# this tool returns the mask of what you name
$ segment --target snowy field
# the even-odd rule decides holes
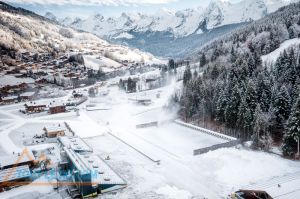
[[[114,87],[109,87],[110,93],[106,96],[91,98],[79,106],[79,116],[74,112],[52,115],[41,115],[25,117],[17,112],[24,104],[9,105],[0,107],[0,125],[0,136],[0,155],[10,154],[14,152],[20,152],[24,147],[24,142],[36,134],[41,134],[44,125],[56,125],[67,122],[77,135],[84,138],[97,154],[104,158],[109,155],[111,159],[108,164],[127,181],[128,187],[114,195],[106,195],[105,198],[120,199],[136,198],[175,199],[198,199],[205,197],[211,199],[225,198],[228,194],[239,189],[248,187],[269,190],[281,199],[295,199],[295,195],[300,194],[300,162],[283,159],[279,156],[250,150],[242,147],[235,148],[221,149],[198,156],[193,156],[193,150],[226,142],[225,140],[196,131],[171,122],[171,120],[176,118],[176,109],[172,112],[167,112],[164,107],[174,90],[181,86],[174,83],[164,88],[133,94],[127,94]],[[0,194],[0,198],[25,198],[54,197],[55,191],[50,187],[23,186]],[[155,121],[162,124],[155,127],[137,129],[135,125]],[[111,107],[107,110],[88,111],[85,106],[90,104]],[[152,103],[147,106],[137,104],[133,99],[143,98],[151,99]],[[41,150],[50,146],[46,143],[28,147],[33,150]],[[282,184],[281,188],[277,188],[277,184]],[[159,92],[161,97],[156,97]]]
[[[193,150],[202,148],[207,147],[218,144],[224,143],[227,141],[222,139],[214,137],[213,136],[198,132],[198,131],[184,127],[175,123],[168,123],[170,124],[163,125],[159,127],[155,127],[142,129],[135,131],[134,134],[142,139],[146,140],[147,142],[152,143],[183,158],[188,157],[193,155]]]

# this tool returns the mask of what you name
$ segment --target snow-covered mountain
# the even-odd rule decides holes
[[[121,16],[113,18],[106,18],[100,14],[93,15],[88,18],[83,20],[78,18],[71,20],[68,18],[61,20],[62,24],[78,29],[92,32],[98,35],[113,38],[125,38],[132,37],[129,32],[145,32],[149,31],[170,32],[176,37],[184,37],[194,33],[201,33],[207,30],[226,25],[251,21],[259,19],[294,0],[243,0],[238,3],[231,3],[225,0],[212,0],[208,7],[204,8],[200,7],[192,9],[188,9],[175,12],[163,8],[152,15],[148,15],[140,13],[123,13]],[[127,31],[127,35],[123,33]]]
[[[223,32],[223,34],[238,26],[261,18],[283,6],[299,0],[243,0],[237,3],[231,3],[226,0],[212,0],[209,5],[205,8],[200,7],[196,8],[177,11],[172,11],[164,8],[151,15],[140,13],[123,13],[118,17],[112,17],[106,18],[100,14],[96,14],[91,16],[86,19],[82,19],[78,18],[72,19],[68,17],[59,21],[65,26],[90,32],[112,41],[124,44],[146,50],[156,55],[165,56],[181,56],[193,47],[187,45],[196,39],[202,41],[197,44],[202,45],[204,41],[208,42],[218,36],[222,35],[222,27],[226,27]],[[174,53],[167,49],[163,50],[160,47],[170,44],[175,45]],[[202,35],[210,31],[214,31],[212,36]],[[191,41],[183,46],[181,46],[182,41]],[[156,39],[162,46],[154,45]],[[217,35],[215,29],[218,28]],[[161,51],[158,52],[158,46]],[[50,19],[54,17],[50,15]]]
[[[49,19],[56,22],[58,21],[56,16],[52,13],[50,12],[48,12],[45,14],[45,18]]]

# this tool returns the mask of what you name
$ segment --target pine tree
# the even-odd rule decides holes
[[[217,102],[216,113],[216,117],[219,122],[224,122],[225,120],[225,110],[227,105],[229,101],[229,92],[228,85],[223,91],[222,89],[220,96],[219,94],[219,98]]]
[[[228,99],[227,105],[225,109],[225,122],[226,126],[230,128],[234,128],[237,126],[236,122],[238,118],[238,110],[240,103],[240,94],[239,89],[237,84],[233,89],[233,90],[230,96],[229,97],[229,101]]]
[[[207,62],[206,57],[204,53],[203,52],[200,58],[200,63],[199,64],[200,68],[204,67],[205,66]]]
[[[247,60],[248,74],[249,78],[250,77],[253,75],[254,71],[256,68],[255,61],[252,55],[250,55]]]
[[[174,59],[170,59],[168,65],[169,69],[171,70],[175,69],[175,63]]]
[[[219,71],[217,65],[214,65],[211,72],[211,75],[210,75],[213,80],[217,79],[217,78],[219,75]]]
[[[186,85],[188,81],[190,81],[192,77],[192,71],[191,73],[190,65],[188,64],[184,72],[183,79],[183,84]]]
[[[245,129],[246,136],[245,134],[246,137],[244,138],[248,139],[251,135],[250,133],[252,132],[253,124],[253,114],[251,110],[247,107],[245,111],[244,118],[244,124],[243,128]]]
[[[283,150],[284,155],[291,156],[295,154],[297,150],[297,142],[300,138],[300,97],[298,97],[297,101],[293,108],[292,112],[289,118],[287,126],[287,130],[284,137],[282,150]]]
[[[235,52],[234,47],[232,46],[230,54],[230,59],[231,63],[234,63],[236,61],[237,57],[236,53]]]
[[[282,86],[279,91],[275,97],[273,104],[275,117],[276,117],[276,126],[279,128],[283,128],[284,126],[285,121],[288,119],[290,112],[290,97],[286,87],[284,86]]]
[[[253,81],[251,79],[248,83],[246,93],[246,100],[248,107],[250,110],[252,114],[253,114],[257,105],[257,96],[258,96],[257,94],[256,87]]]
[[[258,149],[269,150],[271,144],[271,140],[269,132],[267,132],[267,130],[269,126],[269,118],[268,118],[266,113],[263,113],[263,112],[259,104],[258,104],[255,111],[253,120],[254,132],[252,138],[253,142],[252,146],[254,149]]]

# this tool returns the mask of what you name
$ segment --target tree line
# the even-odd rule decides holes
[[[300,37],[300,2],[285,7],[265,18],[242,28],[204,47],[199,53],[199,67],[204,72],[197,74],[193,74],[189,66],[185,70],[183,79],[184,87],[180,100],[181,108],[180,115],[186,120],[204,120],[218,126],[224,126],[227,131],[244,140],[253,140],[253,148],[258,148],[268,150],[273,142],[281,144],[285,155],[292,156],[297,152],[297,142],[300,137],[300,54],[300,46],[284,50],[277,59],[275,63],[269,64],[262,62],[261,56],[269,53],[278,48],[284,40]]]

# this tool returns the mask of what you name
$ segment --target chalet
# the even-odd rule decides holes
[[[8,94],[21,92],[26,90],[29,86],[29,84],[33,84],[34,82],[34,80],[30,78],[17,78],[14,76],[10,75],[0,76],[0,93],[4,94]]]
[[[44,127],[44,129],[43,129],[45,133],[48,138],[53,138],[63,136],[65,136],[65,130],[67,130],[63,127],[59,126],[54,126],[52,127]]]
[[[29,102],[31,103],[27,103],[23,106],[25,106],[25,109],[27,113],[36,113],[43,112],[45,110],[46,106],[45,104],[34,102]]]
[[[60,102],[51,102],[49,106],[49,113],[52,114],[62,113],[66,112],[66,105],[64,103]]]
[[[23,101],[29,101],[34,100],[34,99],[36,96],[36,92],[26,92],[21,94],[20,95],[20,100]]]
[[[1,101],[2,104],[8,104],[17,103],[18,101],[18,96],[8,96],[6,97],[2,97],[0,101]]]

